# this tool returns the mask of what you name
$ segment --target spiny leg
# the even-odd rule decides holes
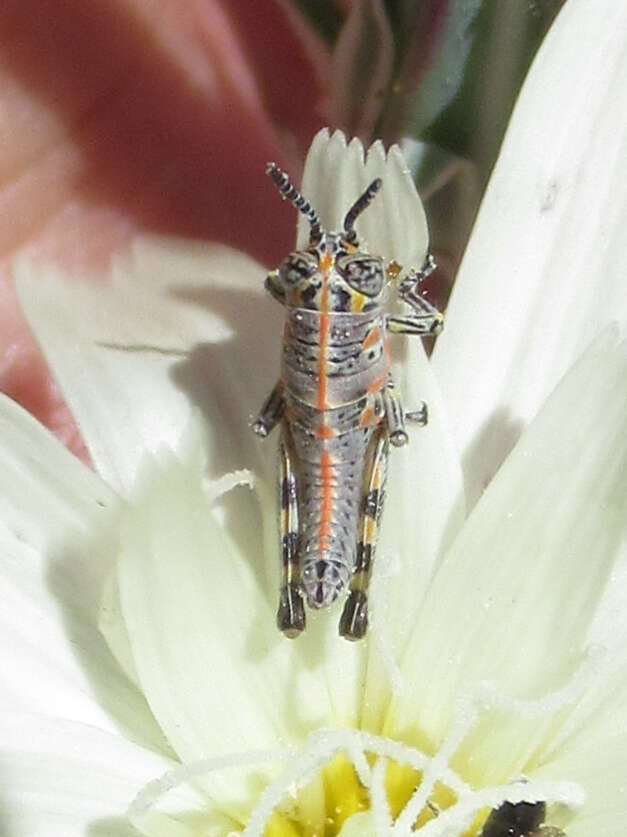
[[[282,560],[282,580],[277,618],[277,627],[289,638],[294,638],[300,634],[305,626],[305,618],[304,605],[300,587],[300,572],[298,558],[299,525],[298,520],[298,490],[293,451],[290,441],[288,429],[284,425],[279,447],[280,461],[279,481],[280,493],[280,525]]]
[[[389,444],[387,427],[383,426],[373,436],[373,452],[364,486],[364,496],[359,525],[359,540],[357,548],[356,561],[349,588],[349,594],[344,606],[339,625],[339,634],[349,640],[359,640],[365,635],[368,625],[368,588],[372,570],[381,514],[383,506]]]
[[[252,430],[258,435],[263,438],[267,437],[280,420],[283,414],[285,405],[283,396],[284,386],[281,380],[275,386],[263,404],[261,410],[252,424]]]
[[[402,316],[391,316],[387,318],[387,327],[390,332],[418,335],[429,335],[434,336],[440,333],[443,327],[443,315],[429,302],[419,292],[420,283],[435,270],[435,263],[430,254],[420,271],[412,270],[399,286],[399,297],[414,309],[413,313]]]

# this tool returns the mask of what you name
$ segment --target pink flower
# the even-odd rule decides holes
[[[321,45],[309,42],[307,53],[279,1],[253,5],[247,2],[126,0],[98,5],[76,1],[45,0],[41,2],[7,3],[0,11],[0,48],[2,55],[0,94],[0,196],[3,222],[0,243],[0,387],[50,426],[76,451],[82,443],[16,307],[13,290],[7,282],[10,259],[21,253],[83,273],[108,265],[112,254],[122,252],[138,231],[173,234],[228,243],[263,261],[275,261],[290,244],[293,219],[288,207],[279,206],[264,180],[265,161],[275,159],[297,174],[307,146],[321,119],[315,106],[321,94],[309,57]],[[260,221],[272,218],[272,230],[260,230]]]

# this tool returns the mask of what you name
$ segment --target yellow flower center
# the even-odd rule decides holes
[[[299,802],[305,799],[310,791],[307,787],[299,794],[292,811],[274,811],[264,831],[263,837],[335,837],[340,834],[345,822],[353,815],[371,810],[370,794],[360,781],[354,766],[344,755],[338,755],[321,770],[321,779],[324,792],[325,812],[323,821],[303,818]],[[384,780],[385,797],[392,820],[396,819],[405,807],[421,783],[422,772],[390,759],[386,765]],[[428,802],[419,813],[412,826],[413,830],[419,829],[457,801],[457,795],[443,784],[437,783]],[[460,837],[477,837],[490,810],[484,807],[477,815],[471,827],[460,833]],[[369,765],[373,767],[374,759],[368,758]]]
[[[488,814],[508,802],[512,804],[543,802],[575,807],[582,803],[582,789],[571,783],[519,779],[506,784],[480,788],[471,787],[449,764],[445,748],[431,756],[395,741],[356,730],[331,730],[315,732],[296,750],[244,754],[185,765],[146,786],[129,809],[129,819],[146,837],[285,837],[441,837],[479,837]],[[179,811],[179,798],[207,787],[211,801],[204,813]],[[215,798],[216,787],[227,792],[231,800]],[[179,824],[191,820],[197,823],[191,831]],[[237,769],[238,779],[227,771]]]

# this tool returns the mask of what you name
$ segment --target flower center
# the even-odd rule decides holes
[[[301,774],[299,780],[289,769],[262,794],[243,832],[243,837],[327,837],[359,835],[377,837],[404,837],[415,833],[425,837],[452,835],[456,837],[477,837],[489,814],[507,802],[512,804],[546,802],[576,807],[581,801],[581,790],[568,782],[540,783],[523,780],[506,785],[474,789],[437,757],[430,758],[420,751],[388,739],[351,730],[325,732],[312,736],[309,751],[293,760],[292,767]],[[307,818],[313,796],[324,799],[324,817]],[[328,759],[321,767],[318,762],[324,758]]]
[[[184,765],[145,786],[129,808],[129,820],[147,837],[388,837],[548,837],[565,837],[558,828],[542,828],[545,810],[558,809],[576,809],[584,803],[582,787],[567,781],[537,780],[519,777],[505,784],[487,785],[479,774],[472,785],[452,766],[472,760],[472,748],[460,760],[461,744],[468,745],[470,733],[477,733],[477,723],[484,713],[497,711],[511,718],[539,724],[576,700],[598,669],[599,659],[590,653],[561,689],[534,700],[514,699],[502,694],[494,684],[482,683],[472,693],[458,702],[456,714],[437,752],[429,754],[395,740],[354,729],[321,730],[311,733],[299,749],[248,752]],[[197,799],[192,811],[188,800]]]
[[[510,802],[510,808],[524,803],[558,803],[572,808],[582,804],[581,788],[568,782],[541,782],[522,780],[492,787],[472,788],[439,756],[429,757],[419,750],[389,739],[354,730],[331,730],[312,733],[302,750],[254,754],[187,765],[147,786],[132,805],[128,816],[136,827],[148,837],[176,837],[180,834],[217,837],[388,837],[478,837],[489,813]],[[200,788],[214,773],[227,772],[217,783],[229,787],[228,771],[238,767],[241,787],[253,786],[264,769],[273,777],[248,805],[219,806],[203,820],[203,826],[187,832],[180,830],[179,814],[171,830],[165,826],[164,816],[171,817],[172,800],[184,788]],[[251,772],[246,776],[240,772],[243,767]],[[520,833],[504,830],[503,835]]]

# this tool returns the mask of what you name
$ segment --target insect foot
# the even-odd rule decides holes
[[[339,635],[350,641],[355,641],[363,638],[366,633],[368,625],[368,604],[366,592],[355,590],[350,592],[350,594],[345,603],[339,625]]]
[[[264,421],[259,418],[252,423],[251,427],[254,433],[262,438],[266,438],[269,432],[268,428]]]
[[[426,426],[428,422],[428,405],[423,401],[419,409],[415,411],[410,411],[405,413],[405,419],[418,424],[421,426]]]
[[[396,430],[390,434],[390,443],[396,447],[400,447],[408,443],[408,437],[407,433],[403,430]]]
[[[280,631],[288,638],[295,638],[305,629],[305,615],[303,599],[299,587],[294,584],[288,584],[283,587],[281,591],[279,605],[277,613],[277,625]]]

